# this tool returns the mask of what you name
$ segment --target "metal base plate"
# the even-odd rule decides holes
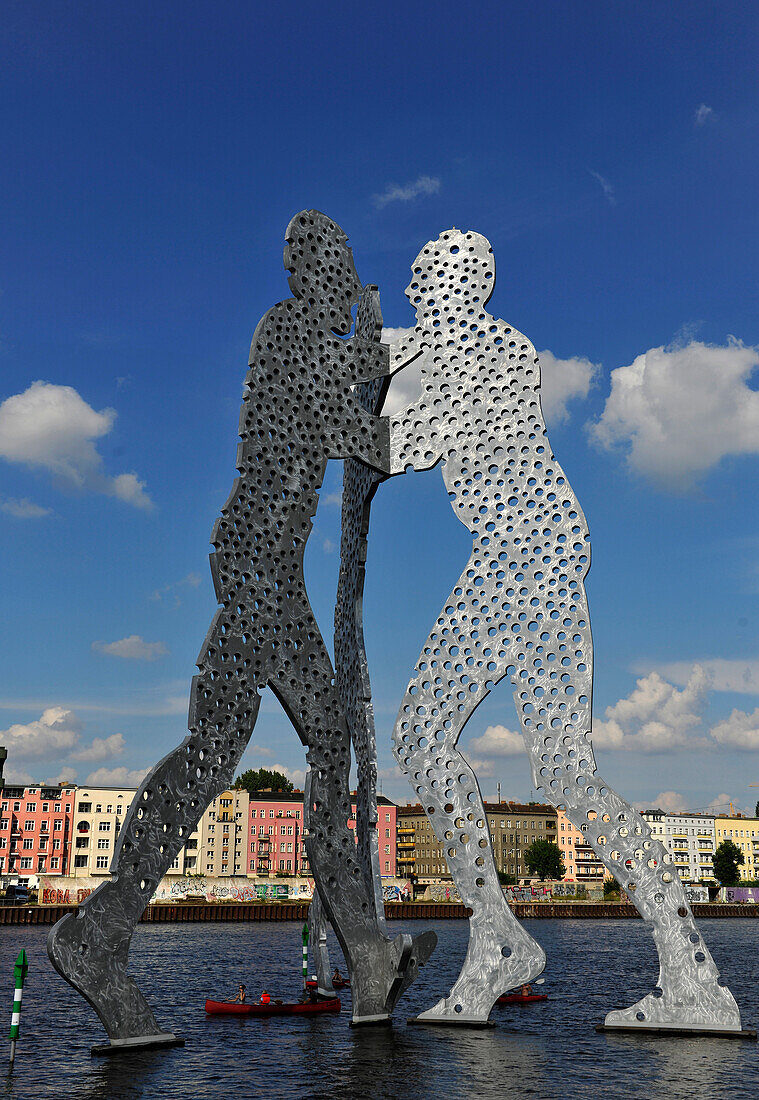
[[[595,1027],[596,1032],[606,1033],[641,1034],[645,1036],[653,1036],[661,1037],[674,1036],[683,1037],[691,1036],[739,1039],[757,1041],[757,1031],[752,1029],[738,1030],[724,1030],[693,1027],[689,1028],[629,1026],[609,1026],[601,1024]]]
[[[386,1015],[380,1016],[371,1016],[350,1020],[350,1028],[357,1028],[383,1026],[392,1026],[392,1020],[390,1016]]]
[[[91,1054],[98,1056],[107,1056],[145,1050],[173,1047],[184,1046],[185,1040],[171,1033],[163,1033],[152,1036],[141,1036],[124,1039],[113,1039],[109,1043],[97,1044],[91,1048]]]
[[[469,1019],[453,1019],[444,1017],[434,1018],[413,1017],[407,1019],[407,1025],[430,1026],[443,1026],[463,1028],[486,1029],[494,1028],[496,1024],[489,1020],[485,1021]]]

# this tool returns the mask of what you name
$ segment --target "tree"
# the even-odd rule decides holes
[[[525,864],[531,873],[536,873],[543,882],[546,878],[557,879],[562,879],[565,873],[565,867],[561,851],[553,841],[538,839],[529,846],[524,853]]]
[[[731,839],[724,839],[717,848],[713,860],[713,867],[714,875],[722,886],[736,886],[739,882],[740,878],[738,867],[744,863],[744,856],[740,849]]]
[[[603,892],[604,900],[616,894],[618,897],[620,894],[620,888],[619,884],[614,877],[609,876],[604,879],[603,886]]]
[[[278,771],[272,771],[263,768],[256,770],[247,770],[237,777],[234,785],[234,789],[245,789],[251,794],[266,790],[289,793],[293,791],[293,784],[285,775]]]
[[[500,872],[499,870],[498,875],[499,881],[501,885],[517,885],[517,878],[512,874],[505,872]]]

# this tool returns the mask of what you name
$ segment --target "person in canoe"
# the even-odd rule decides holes
[[[238,988],[238,992],[236,997],[232,999],[229,1003],[246,1003],[246,986],[241,983]]]
[[[338,967],[335,967],[333,972],[332,979],[333,983],[341,982],[341,983],[345,981]]]
[[[264,990],[261,995],[260,1000],[260,1004],[267,1005],[271,1003],[271,998],[268,992]]]

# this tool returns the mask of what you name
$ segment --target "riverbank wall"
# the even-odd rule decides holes
[[[148,923],[306,921],[308,914],[308,903],[232,903],[191,904],[163,903],[148,906],[141,920]],[[623,903],[547,902],[528,903],[516,902],[510,906],[519,919],[639,919],[639,914],[633,905]],[[385,905],[386,919],[417,920],[464,919],[470,914],[463,904],[418,902],[414,903],[389,903]],[[76,912],[76,905],[15,905],[0,907],[0,925],[35,924],[52,925],[67,913]],[[759,905],[746,904],[695,903],[692,907],[696,919],[723,917],[734,918],[759,918]]]

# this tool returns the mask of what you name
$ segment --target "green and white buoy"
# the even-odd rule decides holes
[[[10,1055],[9,1059],[11,1066],[15,1058],[16,1045],[20,1028],[20,1017],[24,983],[28,969],[28,962],[26,953],[23,948],[18,956],[14,966],[15,989],[10,1032]]]

